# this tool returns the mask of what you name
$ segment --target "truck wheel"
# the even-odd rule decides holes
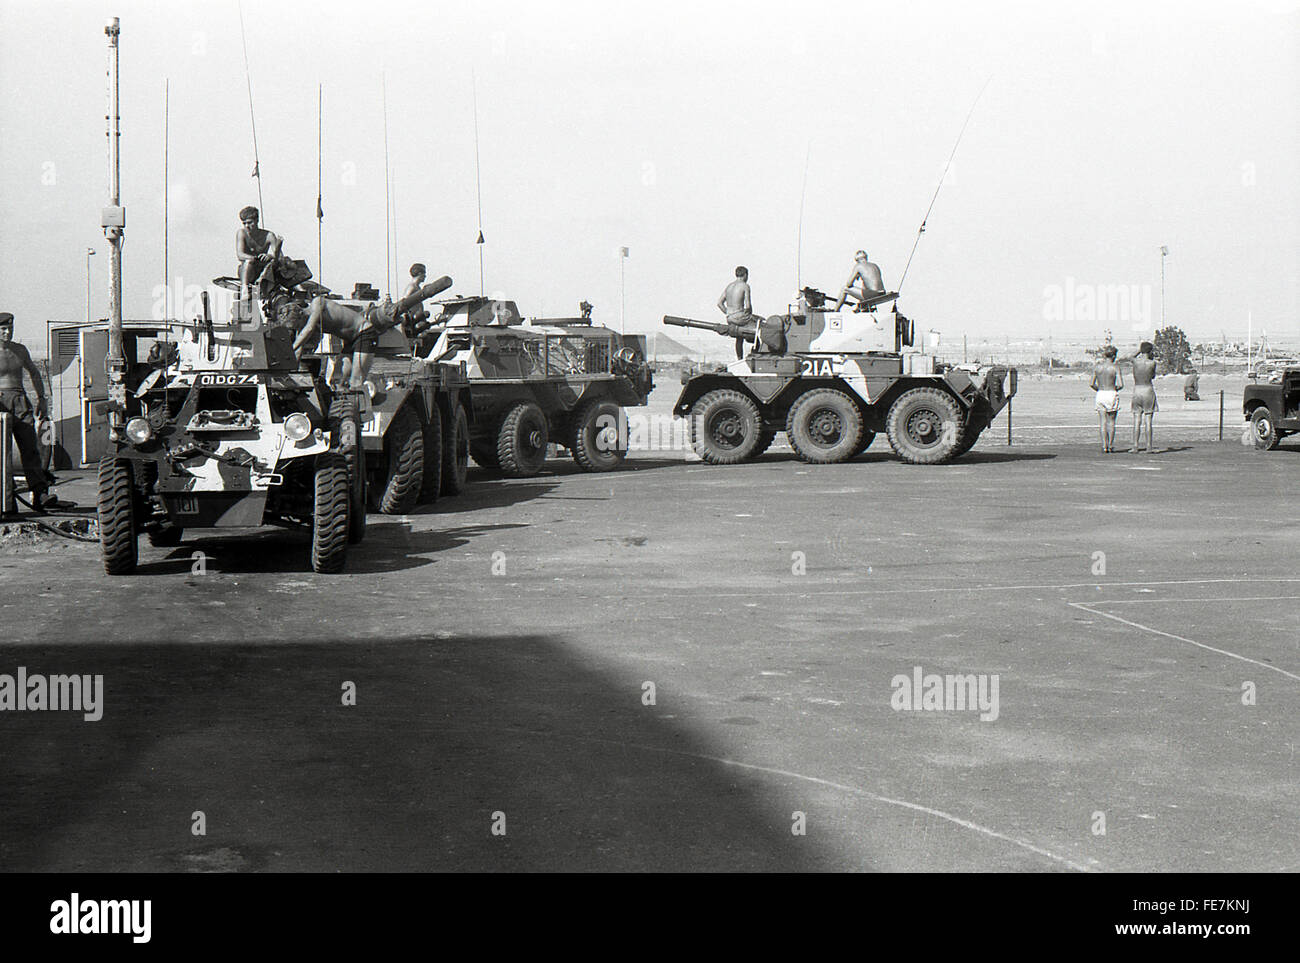
[[[876,436],[875,432],[864,428],[862,432],[861,438],[853,454],[853,458],[863,453],[870,447]]]
[[[157,548],[172,548],[177,546],[181,543],[184,532],[183,527],[169,523],[165,523],[160,526],[148,532],[147,537],[150,545]]]
[[[530,477],[537,474],[544,465],[548,441],[548,431],[545,415],[534,402],[521,402],[512,407],[504,418],[498,434],[497,451],[501,471],[508,477]]]
[[[348,544],[350,504],[349,470],[345,459],[338,452],[327,452],[318,459],[315,472],[311,561],[313,572],[331,574],[341,572],[345,562]]]
[[[483,442],[472,442],[470,446],[470,453],[477,465],[489,471],[499,471],[500,468],[495,445]]]
[[[979,439],[980,432],[976,431],[972,432],[967,429],[963,429],[962,436],[962,440],[954,451],[951,457],[954,458],[962,456],[971,450]]]
[[[706,394],[695,402],[690,415],[690,438],[696,453],[707,463],[720,465],[740,463],[753,455],[762,432],[762,424],[757,407],[750,398],[738,391],[727,389],[717,389]]]
[[[441,491],[442,495],[455,495],[465,491],[468,468],[469,450],[469,419],[464,405],[457,405],[455,412],[445,427],[442,452]]]
[[[395,416],[386,437],[387,459],[386,483],[380,499],[380,509],[385,515],[405,514],[417,508],[422,487],[425,455],[423,433],[419,419],[408,405],[404,405]]]
[[[134,517],[134,497],[131,463],[107,455],[100,462],[98,468],[97,507],[99,534],[104,570],[109,575],[129,574],[136,569],[138,558],[138,543]]]
[[[575,413],[573,437],[569,446],[574,460],[585,472],[604,472],[616,469],[622,465],[626,456],[628,439],[628,422],[625,412],[617,403],[605,400],[588,402]]]
[[[343,457],[347,465],[349,481],[350,507],[348,541],[353,544],[360,543],[364,538],[366,527],[366,484],[365,457],[361,433],[359,407],[355,398],[344,396],[335,399],[331,405],[329,415],[330,427],[335,448]]]
[[[939,464],[952,458],[962,440],[963,426],[962,414],[955,400],[945,392],[937,388],[919,387],[904,392],[892,405],[888,414],[887,433],[891,447],[903,461],[913,464]]]
[[[443,432],[441,411],[435,399],[428,414],[428,420],[423,429],[424,459],[424,467],[420,495],[421,502],[435,502],[441,494],[443,466]]]
[[[807,392],[798,398],[791,407],[787,419],[787,436],[797,455],[805,462],[817,464],[845,462],[855,454],[862,432],[862,417],[856,405],[848,395],[832,388],[818,388]]]
[[[1251,415],[1251,423],[1254,446],[1261,450],[1273,450],[1279,445],[1280,437],[1268,407],[1262,406],[1256,408]]]

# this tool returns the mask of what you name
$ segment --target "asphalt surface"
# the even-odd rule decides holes
[[[1272,871],[1300,869],[1298,769],[1300,530],[1295,511],[1300,445],[1262,454],[1234,442],[1179,444],[1164,453],[1103,455],[1087,444],[1008,449],[988,442],[949,467],[906,467],[882,440],[844,466],[805,466],[780,449],[749,465],[721,469],[684,461],[681,452],[641,453],[620,473],[590,476],[557,459],[542,477],[509,482],[472,471],[470,492],[406,518],[372,517],[342,576],[312,575],[305,535],[286,531],[188,537],[179,549],[142,548],[137,576],[104,577],[95,546],[50,538],[0,545],[0,673],[103,673],[104,716],[95,723],[69,712],[0,712],[0,866],[8,870],[743,870]],[[969,709],[895,710],[893,679],[921,674],[976,674],[999,683],[995,720]],[[85,478],[58,491],[89,504]],[[356,706],[342,705],[344,684],[355,684]]]

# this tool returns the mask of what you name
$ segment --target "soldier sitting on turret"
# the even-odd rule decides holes
[[[885,293],[885,288],[879,267],[870,261],[867,254],[863,249],[856,252],[853,272],[845,283],[835,307],[836,311],[841,310],[850,296],[858,303],[855,311],[864,310],[861,304],[875,294]],[[861,289],[854,286],[859,280],[863,283]]]

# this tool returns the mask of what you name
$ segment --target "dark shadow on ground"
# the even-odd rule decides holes
[[[1025,461],[1036,461],[1051,460],[1056,457],[1055,453],[1036,451],[1016,451],[1013,449],[1005,451],[987,451],[973,450],[946,464],[952,465],[973,464],[988,464]]]
[[[545,495],[557,488],[556,483],[541,479],[505,479],[498,475],[489,475],[479,470],[471,469],[466,488],[461,494],[441,497],[435,502],[421,505],[414,511],[407,514],[413,517],[429,515],[450,514],[487,508],[504,508]]]
[[[140,561],[135,575],[170,575],[190,573],[195,562],[194,552],[203,552],[207,566],[214,571],[231,574],[310,572],[310,534],[305,528],[218,534],[212,530],[188,533],[180,546],[174,549],[150,549],[145,540],[141,540]],[[410,523],[371,515],[365,538],[361,543],[349,546],[344,572],[348,574],[388,573],[429,565],[437,553],[468,544],[471,539],[489,532],[524,527],[518,524],[479,525],[414,532]]]
[[[790,806],[753,774],[701,758],[718,753],[660,708],[642,705],[640,680],[600,672],[558,637],[406,637],[386,643],[206,644],[38,645],[10,653],[4,672],[23,664],[29,673],[101,673],[105,687],[103,719],[93,723],[72,712],[6,712],[0,772],[0,867],[8,871],[266,870],[299,871],[559,870],[808,870],[823,864],[813,837],[792,837]],[[191,835],[196,811],[204,813],[207,836]],[[341,705],[343,685],[356,686],[356,706]],[[504,814],[506,835],[492,834],[495,813]]]

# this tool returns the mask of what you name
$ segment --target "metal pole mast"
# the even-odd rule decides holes
[[[122,302],[121,247],[125,224],[125,212],[120,203],[120,168],[119,49],[120,21],[114,16],[105,27],[108,44],[109,107],[106,128],[109,158],[110,204],[103,212],[102,223],[110,248],[110,319],[108,352],[105,361],[108,385],[110,423],[116,433],[124,423],[126,397],[124,352],[122,328]]]

